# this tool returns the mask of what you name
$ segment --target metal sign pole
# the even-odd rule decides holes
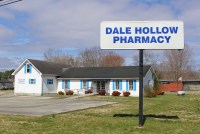
[[[143,125],[143,118],[144,120],[143,115],[143,50],[141,50],[143,49],[139,50],[139,127],[142,127]]]

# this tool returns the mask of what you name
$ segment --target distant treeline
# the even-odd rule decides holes
[[[12,76],[11,75],[14,71],[14,69],[10,70],[7,70],[3,72],[0,72],[0,80],[5,80],[12,79]]]

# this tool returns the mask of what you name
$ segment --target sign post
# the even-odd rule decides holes
[[[142,127],[144,122],[143,111],[143,84],[144,86],[143,79],[143,50],[147,49],[154,50],[175,49],[184,49],[184,33],[183,22],[181,21],[106,21],[101,23],[100,41],[101,49],[132,49],[139,50],[139,127]]]
[[[139,50],[139,127],[142,127],[144,123],[143,124],[144,119],[143,114],[143,50],[141,50],[143,49]]]

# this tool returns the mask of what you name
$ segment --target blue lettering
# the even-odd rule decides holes
[[[167,42],[168,44],[169,42],[169,41],[171,37],[172,36],[164,36]]]
[[[178,27],[169,27],[171,33],[177,33],[178,31]]]
[[[115,42],[119,41],[119,37],[118,36],[114,36],[113,39],[113,43],[117,43]]]
[[[156,27],[156,32],[157,34],[161,34],[160,30],[159,32],[159,27]]]
[[[140,27],[135,27],[135,34],[142,34],[142,28]]]
[[[141,43],[140,37],[139,36],[135,36],[135,43]]]
[[[128,39],[128,42],[126,43],[134,43],[132,36],[131,35]]]
[[[108,27],[106,29],[106,34],[111,34],[112,32],[112,28]]]
[[[146,34],[150,33],[149,32],[149,28],[148,27],[144,27],[143,29],[143,33]]]
[[[155,36],[152,36],[150,43],[157,43],[156,38]]]
[[[149,43],[149,36],[145,37],[146,36],[142,36],[142,43]]]
[[[126,34],[131,34],[131,27],[126,27]]]
[[[164,37],[162,36],[158,36],[157,40],[159,44],[160,43],[163,43],[164,41]]]
[[[120,28],[120,34],[125,34],[125,31],[124,33],[121,26]]]
[[[120,38],[120,43],[126,43],[127,41],[127,37],[125,36],[123,37],[122,35]]]
[[[153,31],[153,27],[150,27],[150,32],[151,34],[155,34],[157,32]]]
[[[163,27],[162,29],[162,33],[167,34],[169,31],[168,27]]]
[[[115,27],[113,31],[113,34],[119,34],[117,27]]]

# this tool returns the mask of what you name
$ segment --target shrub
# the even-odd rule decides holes
[[[58,91],[58,95],[64,95],[64,92],[62,91]]]
[[[121,93],[118,91],[113,91],[112,94],[112,96],[119,96]]]
[[[151,87],[147,86],[145,86],[144,89],[144,96],[146,97],[153,98],[151,97],[156,97],[156,95]]]
[[[66,95],[73,95],[74,92],[71,90],[66,90]]]
[[[103,89],[99,91],[99,95],[105,95],[106,94],[106,90]]]
[[[130,96],[130,92],[129,91],[125,91],[124,93],[123,91],[123,96],[127,97]]]
[[[93,90],[88,89],[90,90],[86,90],[85,93],[86,94],[94,93],[91,91]]]
[[[156,90],[153,92],[157,95],[164,95],[164,92],[160,90]]]

